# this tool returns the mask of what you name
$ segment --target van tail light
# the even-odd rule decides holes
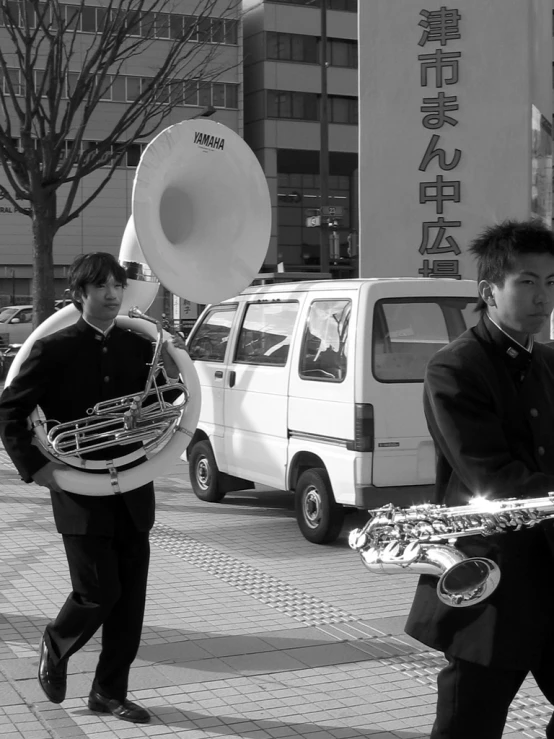
[[[372,404],[355,404],[355,435],[354,442],[347,442],[347,449],[362,452],[372,452],[374,449],[374,408]]]

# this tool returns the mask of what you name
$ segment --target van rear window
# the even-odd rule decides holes
[[[418,299],[392,299],[378,301],[375,306],[373,324],[372,355],[373,373],[376,379],[382,382],[423,382],[427,363],[436,352],[478,321],[480,315],[473,311],[477,300],[458,297],[437,297]]]
[[[347,364],[348,329],[351,310],[351,300],[314,300],[311,305],[309,311],[302,344],[299,368],[300,377],[305,380],[335,382],[342,382],[346,376]]]

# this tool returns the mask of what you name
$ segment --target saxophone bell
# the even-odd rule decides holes
[[[493,560],[481,557],[468,557],[455,546],[457,538],[479,535],[488,536],[531,527],[554,517],[554,492],[545,497],[532,499],[509,499],[489,500],[478,498],[464,506],[452,507],[428,504],[403,509],[390,505],[370,511],[370,518],[364,527],[352,531],[349,536],[349,546],[360,553],[364,565],[372,572],[382,574],[416,573],[438,576],[437,597],[446,605],[459,608],[471,606],[486,600],[497,589],[501,576],[500,568]]]
[[[488,598],[496,589],[500,581],[501,574],[498,565],[490,559],[477,557],[464,559],[452,565],[440,576],[437,586],[437,595],[440,601],[449,606],[456,607],[465,607],[479,603]]]

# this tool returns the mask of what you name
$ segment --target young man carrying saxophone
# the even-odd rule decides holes
[[[477,259],[480,322],[436,354],[428,364],[424,386],[424,409],[437,454],[436,503],[452,506],[462,506],[478,495],[489,499],[546,497],[554,488],[554,349],[534,341],[534,337],[547,323],[554,304],[554,240],[551,230],[538,221],[506,222],[486,229],[469,247]],[[428,646],[444,652],[448,662],[438,676],[437,713],[431,739],[501,739],[510,704],[530,671],[547,699],[554,704],[554,520],[528,528],[486,536],[461,537],[456,545],[465,555],[490,558],[500,566],[501,581],[494,593],[481,603],[456,609],[438,601],[435,578],[424,574],[420,579],[406,627],[406,632]],[[546,736],[554,738],[554,719],[550,720]]]

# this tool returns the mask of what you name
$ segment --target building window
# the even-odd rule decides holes
[[[131,77],[126,77],[127,88],[126,99],[130,102],[135,100],[139,97],[140,93],[140,87],[141,81],[139,77]]]
[[[96,8],[87,6],[82,7],[81,26],[83,32],[90,32],[94,33],[96,30]]]
[[[357,12],[358,0],[327,0],[327,9],[332,10],[343,11],[355,13]],[[267,0],[277,4],[283,4],[304,6],[308,6],[312,8],[320,8],[321,6],[320,0]]]
[[[267,91],[267,116],[271,118],[279,118],[318,121],[318,96],[314,93],[309,93],[282,91],[270,91]]]
[[[118,76],[113,78],[111,93],[112,91],[112,100],[116,102],[126,102],[126,90],[125,77],[121,76]]]
[[[225,107],[225,85],[222,83],[212,83],[212,96],[213,94],[212,102],[213,106],[223,108]]]
[[[140,160],[141,152],[141,148],[140,144],[132,144],[127,150],[127,155],[126,166],[130,168],[135,168],[138,164]]]
[[[211,105],[219,108],[238,109],[238,84],[231,83],[190,80],[185,81],[174,79],[167,82],[156,91],[155,100],[165,104],[207,107]],[[118,75],[107,75],[103,78],[97,76],[96,83],[100,101],[134,102],[151,82],[153,78]],[[0,89],[6,97],[10,95],[9,83],[11,83],[15,95],[20,96],[25,94],[24,82],[19,69],[9,69],[7,78],[0,72]],[[310,111],[310,101],[302,99],[303,93],[284,93],[289,96],[292,94],[301,98],[295,98],[295,117],[301,118],[307,115],[317,115],[317,110]],[[81,72],[68,72],[64,97],[70,97],[79,83]],[[36,89],[44,96],[44,90],[39,90],[43,84],[44,70],[35,70],[34,75]]]
[[[238,45],[238,21],[230,19],[225,19],[225,38],[224,43],[230,45]]]
[[[357,41],[353,41],[340,39],[327,39],[327,60],[330,66],[339,67],[358,68],[358,46]]]
[[[226,108],[231,109],[238,109],[238,84],[226,84]]]
[[[357,98],[337,96],[329,96],[329,122],[339,124],[348,124],[357,125],[358,121],[358,102]]]
[[[188,36],[188,40],[219,44],[238,45],[238,21],[216,17],[185,16],[180,14],[163,12],[141,12],[140,17],[136,14],[129,19],[129,35],[161,39],[177,39]],[[57,28],[58,16],[68,25],[68,29],[89,33],[101,33],[112,18],[109,8],[60,3],[57,7],[59,10],[52,8],[50,20],[52,28]],[[5,25],[5,15],[16,21],[19,25],[23,25],[23,12],[28,13],[28,28],[35,28],[35,10],[29,1],[20,12],[20,3],[15,0],[9,0],[5,5],[5,9],[0,8],[0,27]]]
[[[315,37],[307,35],[267,32],[267,58],[270,59],[311,63],[318,63],[318,51],[317,40]]]
[[[301,62],[317,64],[320,58],[320,39],[313,36],[272,32],[268,32],[266,40],[267,58],[275,60]],[[358,62],[358,45],[356,41],[331,38],[327,40],[327,61],[332,66],[357,68]]]
[[[268,118],[294,119],[299,120],[315,121],[319,120],[319,95],[315,93],[302,93],[298,92],[267,90],[267,109],[266,113]],[[329,123],[335,123],[356,125],[358,121],[358,102],[356,97],[336,96],[328,96],[329,114]]]

